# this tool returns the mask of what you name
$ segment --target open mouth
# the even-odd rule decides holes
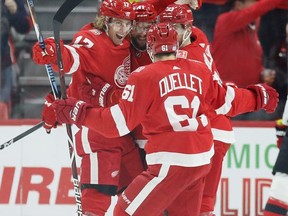
[[[124,35],[118,34],[116,34],[117,39],[122,40],[124,37]]]

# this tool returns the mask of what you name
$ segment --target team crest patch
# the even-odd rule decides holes
[[[180,58],[187,59],[188,53],[187,51],[183,50],[178,50],[176,56],[178,58]]]
[[[114,77],[114,81],[118,88],[124,88],[127,82],[128,78],[131,73],[131,68],[130,63],[131,65],[130,56],[130,55],[124,59],[123,64],[118,67],[115,72]]]

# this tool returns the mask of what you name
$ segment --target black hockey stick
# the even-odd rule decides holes
[[[73,9],[84,0],[66,0],[61,6],[58,10],[53,18],[53,25],[54,37],[56,45],[57,63],[58,63],[60,79],[60,85],[62,93],[62,99],[67,99],[65,79],[64,75],[62,55],[61,53],[60,42],[60,27],[64,20]],[[71,126],[70,124],[66,124],[66,129],[68,137],[68,143],[71,162],[72,173],[73,179],[74,189],[76,201],[77,209],[77,214],[78,216],[82,215],[82,208],[81,195],[79,185],[77,169],[75,154],[74,148],[73,137]]]
[[[41,121],[41,122],[24,132],[15,137],[4,143],[0,145],[0,150],[1,150],[9,146],[19,140],[23,138],[40,128],[44,125],[44,121]]]
[[[27,0],[27,3],[32,21],[34,27],[38,42],[39,42],[40,46],[43,51],[43,55],[46,55],[46,50],[43,36],[40,29],[36,15],[34,1],[32,0]],[[57,88],[57,84],[55,78],[54,73],[50,64],[45,64],[46,71],[48,76],[51,88],[55,99],[61,97]]]

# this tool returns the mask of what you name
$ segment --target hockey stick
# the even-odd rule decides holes
[[[35,31],[37,38],[38,41],[42,50],[43,50],[43,55],[45,55],[46,51],[44,40],[43,36],[40,29],[36,15],[34,1],[32,0],[27,0],[27,3],[30,14]],[[54,73],[50,64],[45,64],[46,71],[49,79],[50,84],[53,94],[55,98],[59,98],[60,95],[58,90],[57,87],[57,82],[56,84]]]
[[[60,85],[62,93],[62,99],[67,99],[65,79],[63,67],[63,63],[60,45],[60,27],[64,20],[73,9],[84,0],[66,0],[61,6],[58,10],[53,18],[53,26],[54,38],[56,45],[57,63],[58,63],[60,79]],[[76,163],[74,147],[72,131],[71,126],[70,124],[66,124],[66,129],[68,137],[68,142],[71,164],[72,172],[74,189],[77,208],[77,214],[78,216],[82,215],[82,206],[81,197],[78,178],[77,167]]]
[[[41,122],[24,132],[15,137],[4,143],[0,145],[0,150],[1,150],[9,146],[19,140],[23,138],[40,128],[44,125],[44,121],[41,121]]]

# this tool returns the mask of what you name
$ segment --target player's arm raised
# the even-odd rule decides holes
[[[213,90],[208,92],[214,96],[211,96],[212,99],[211,102],[213,105],[217,114],[223,114],[229,116],[234,116],[243,113],[257,111],[263,109],[269,113],[274,112],[277,106],[279,99],[279,95],[275,89],[267,85],[262,83],[248,86],[247,88],[236,88],[222,84],[220,80],[214,80],[212,83]]]

